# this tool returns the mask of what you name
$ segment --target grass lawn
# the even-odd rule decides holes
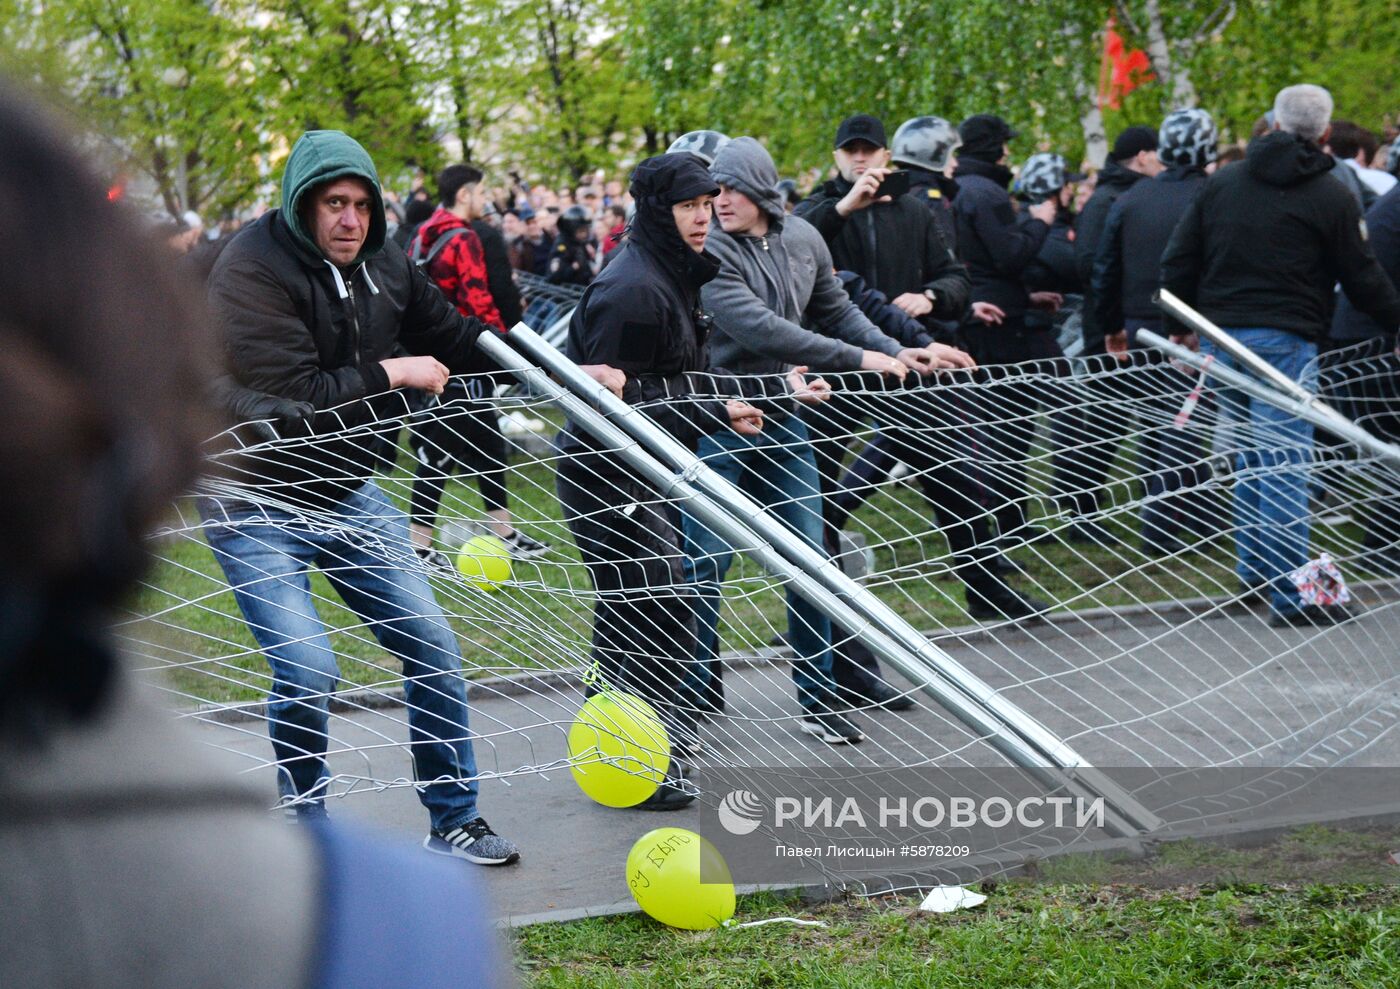
[[[458,578],[434,578],[438,597],[460,639],[469,677],[535,669],[579,668],[586,663],[591,625],[591,584],[559,512],[551,462],[515,455],[507,480],[517,523],[554,547],[543,561],[516,564],[511,584],[489,594]],[[190,527],[161,541],[158,564],[120,631],[131,653],[189,703],[252,700],[266,695],[267,671],[212,555],[198,532],[192,504],[183,510]],[[1107,549],[1042,540],[1011,554],[1028,572],[1013,583],[1065,610],[1235,593],[1231,545],[1227,535],[1200,542],[1193,552],[1159,562],[1146,559],[1136,550],[1135,501],[1121,475],[1104,502],[1124,507],[1110,518],[1109,529],[1127,542],[1127,548]],[[959,582],[950,574],[946,543],[930,521],[928,505],[913,484],[885,485],[854,517],[847,530],[864,534],[874,551],[875,568],[865,585],[916,627],[926,631],[967,624]],[[735,650],[765,645],[787,626],[781,584],[741,556],[726,583],[721,646]],[[346,685],[393,685],[401,675],[396,661],[381,650],[370,633],[339,601],[322,575],[312,575],[320,614],[330,629]],[[485,516],[472,478],[451,481],[443,501],[443,518],[459,524],[479,521]],[[403,507],[407,504],[412,465],[405,447],[396,471],[380,478],[387,494]],[[1349,528],[1319,532],[1319,541],[1341,557],[1356,534]],[[1226,493],[1223,487],[1207,492],[1205,502],[1219,513]]]
[[[1367,989],[1400,986],[1400,869],[1384,861],[1385,851],[1400,839],[1396,831],[1351,834],[1310,827],[1262,848],[1242,852],[1188,843],[1168,847],[1147,863],[1106,867],[1110,881],[1063,881],[1049,868],[1044,882],[1014,881],[987,888],[989,899],[981,907],[944,915],[920,912],[915,899],[890,897],[808,906],[792,895],[764,894],[741,898],[736,921],[789,916],[824,921],[823,929],[781,924],[695,933],[670,930],[639,914],[535,926],[516,931],[515,948],[522,981],[529,989],[629,987],[772,987],[786,989],[909,987],[1145,987],[1355,987]],[[1281,879],[1303,861],[1334,877],[1326,886]],[[1082,872],[1083,862],[1065,868]]]

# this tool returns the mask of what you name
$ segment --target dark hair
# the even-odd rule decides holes
[[[447,167],[438,175],[437,180],[439,200],[444,207],[450,207],[455,203],[458,192],[462,187],[480,183],[485,175],[481,170],[466,164],[455,164]]]
[[[1379,147],[1379,141],[1373,133],[1353,122],[1345,120],[1333,120],[1331,126],[1331,131],[1328,142],[1333,154],[1342,159],[1354,159],[1358,153],[1364,153],[1367,165],[1373,159]]]
[[[205,385],[212,376],[202,308],[179,276],[182,272],[122,204],[112,203],[69,137],[0,79],[0,133],[6,134],[6,153],[0,157],[0,203],[7,221],[0,233],[0,290],[6,302],[0,329],[0,519],[0,681],[1,721],[18,712],[37,717],[45,708],[83,717],[96,707],[115,668],[106,631],[107,610],[134,585],[146,560],[145,536],[198,472],[200,443],[217,425],[205,401]],[[73,271],[83,272],[83,291],[73,291]]]
[[[403,225],[412,227],[422,223],[434,214],[434,206],[430,201],[423,199],[415,199],[409,202],[405,210]]]
[[[626,208],[619,204],[612,204],[608,207],[608,211],[620,222],[626,222],[627,214]]]

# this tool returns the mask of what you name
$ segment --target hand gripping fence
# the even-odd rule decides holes
[[[484,333],[477,346],[528,386],[553,399],[574,422],[608,445],[668,498],[674,498],[737,550],[748,553],[955,716],[1047,788],[1104,800],[1106,831],[1128,838],[1157,830],[1164,822],[1048,729],[964,667],[822,555],[794,536],[775,518],[654,423],[646,414],[618,399],[522,322],[509,333],[510,344]]]
[[[1257,380],[1205,358],[1146,329],[1138,330],[1138,339],[1197,371],[1204,373],[1326,430],[1383,459],[1392,469],[1400,471],[1400,448],[1373,435],[1332,407],[1312,392],[1280,372],[1171,292],[1163,288],[1155,299],[1161,309],[1202,336],[1207,338],[1250,370]]]

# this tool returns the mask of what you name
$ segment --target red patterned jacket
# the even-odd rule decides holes
[[[488,288],[487,271],[481,241],[467,222],[440,206],[420,227],[409,250],[412,257],[424,257],[444,234],[459,227],[464,231],[447,242],[426,266],[426,273],[464,316],[474,317],[502,331],[506,329]]]

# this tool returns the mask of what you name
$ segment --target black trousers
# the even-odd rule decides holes
[[[473,396],[456,381],[444,392],[442,408],[437,416],[412,427],[411,445],[418,462],[410,499],[410,519],[416,523],[432,526],[449,476],[460,471],[474,474],[486,511],[508,509],[508,495],[505,480],[509,453],[494,404],[489,399]]]
[[[968,348],[978,363],[981,383],[970,404],[973,423],[973,438],[980,450],[980,477],[985,503],[997,523],[1000,536],[1007,537],[1027,525],[1027,507],[1035,495],[1028,485],[1028,457],[1035,435],[1036,414],[1044,410],[1052,415],[1052,435],[1061,434],[1073,424],[1066,411],[1074,408],[1065,386],[1070,376],[1070,366],[1051,327],[1028,329],[1022,321],[1010,316],[1002,326],[980,328],[967,335]],[[1032,361],[1034,367],[1010,369],[1001,365],[1025,365]]]
[[[561,460],[557,476],[557,490],[564,515],[595,588],[591,654],[603,685],[637,695],[652,704],[670,728],[688,723],[690,705],[681,702],[680,692],[687,664],[695,659],[697,641],[695,615],[692,602],[693,586],[685,580],[679,535],[674,520],[651,489],[612,470],[599,469],[605,462],[596,456],[587,455]]]
[[[939,379],[930,379],[916,385],[858,398],[836,394],[828,403],[803,408],[803,417],[811,434],[822,486],[824,516],[833,546],[848,517],[874,491],[873,458],[904,462],[914,471],[939,529],[944,533],[964,581],[973,586],[991,578],[981,564],[971,560],[975,547],[988,542],[990,529],[971,467],[971,446],[966,431],[964,402],[949,390],[940,391]],[[871,680],[881,678],[879,663],[863,644],[853,641],[835,645],[833,675],[837,685],[860,692],[867,690]],[[844,474],[844,461],[851,436],[862,431],[870,420],[879,424],[878,449]]]
[[[1319,387],[1323,395],[1343,413],[1376,437],[1400,444],[1400,357],[1396,356],[1394,340],[1375,338],[1322,354],[1319,361]],[[1359,493],[1353,510],[1364,533],[1364,547],[1370,550],[1393,549],[1400,545],[1400,481],[1392,471],[1383,467],[1377,469],[1367,491]]]

